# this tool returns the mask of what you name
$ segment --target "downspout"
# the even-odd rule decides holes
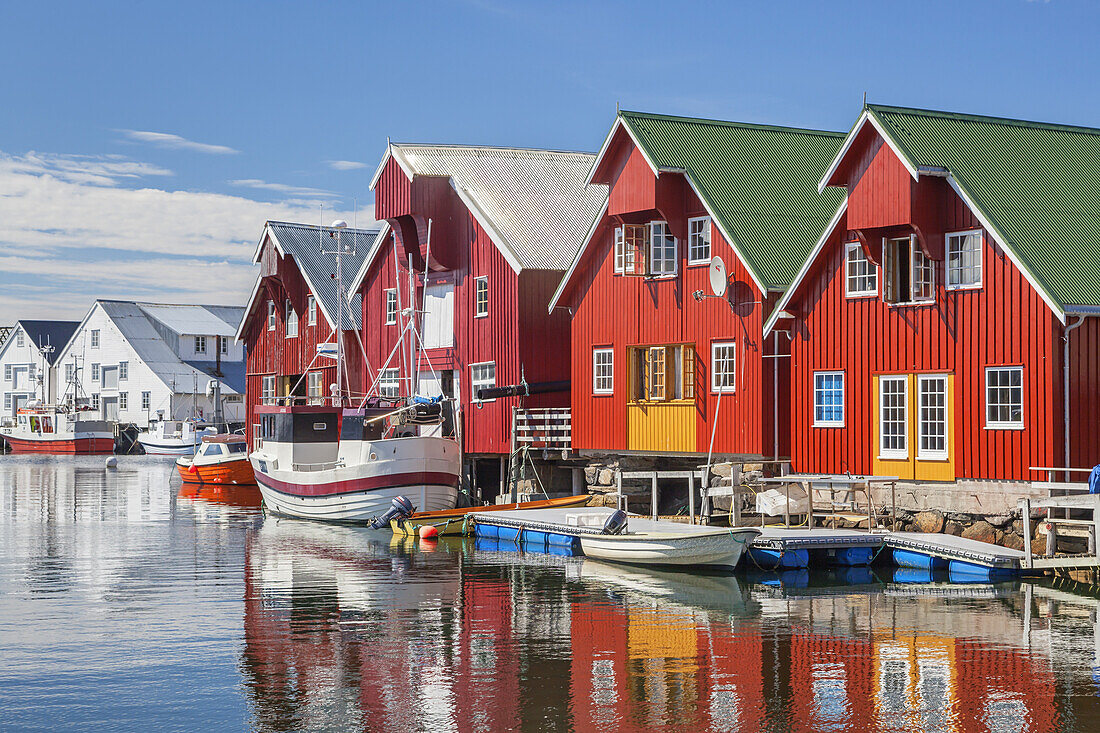
[[[1074,323],[1067,325],[1063,332],[1063,400],[1064,444],[1064,464],[1066,468],[1070,468],[1070,402],[1069,398],[1070,390],[1069,345],[1070,341],[1069,336],[1070,332],[1083,325],[1086,316],[1080,314]],[[1068,470],[1064,475],[1063,481],[1070,481]]]

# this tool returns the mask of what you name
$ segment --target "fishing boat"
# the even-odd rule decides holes
[[[67,406],[44,405],[36,401],[18,410],[12,423],[0,428],[0,435],[11,447],[13,453],[88,454],[102,454],[114,452],[114,433],[110,424],[102,420],[85,419],[83,411]]]
[[[218,434],[217,428],[201,420],[188,418],[181,420],[159,420],[152,422],[148,428],[138,434],[137,439],[146,453],[152,455],[193,455],[204,437]]]
[[[591,497],[586,494],[582,495],[515,503],[459,508],[447,510],[415,513],[407,517],[390,519],[390,527],[396,535],[416,536],[422,526],[434,526],[440,536],[461,534],[468,515],[510,510],[527,510],[581,507],[586,505]]]
[[[177,469],[184,483],[199,484],[243,485],[255,485],[254,471],[248,457],[247,445],[244,436],[236,434],[203,435],[201,446],[196,451],[194,456],[182,456],[176,460]]]

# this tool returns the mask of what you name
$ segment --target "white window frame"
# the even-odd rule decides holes
[[[93,410],[100,410],[100,393],[92,393],[90,396],[90,405]]]
[[[397,292],[395,288],[384,289],[384,325],[395,325],[397,321]]]
[[[868,258],[859,242],[845,242],[844,268],[845,288],[846,297],[855,298],[872,296],[878,296],[878,277],[879,267]],[[857,289],[852,288],[853,281],[859,282],[863,280],[872,282],[871,288]],[[865,268],[862,272],[853,274],[852,269],[853,265],[860,265]],[[860,260],[853,260],[852,254],[858,250]]]
[[[983,288],[984,274],[984,230],[979,228],[945,234],[945,289],[950,290],[958,290],[979,289]],[[967,242],[974,234],[977,238],[977,246],[975,254],[977,264],[972,266],[977,268],[978,278],[975,282],[951,284],[952,271],[963,273],[970,269],[960,264],[954,267],[951,262],[952,248],[952,240]],[[967,250],[963,249],[960,252],[960,260]]]
[[[886,239],[883,255],[883,278],[891,280],[895,277],[890,270],[889,265],[895,264],[898,243],[907,242],[906,252],[908,256],[909,278],[909,289],[905,295],[906,299],[893,302],[886,299],[888,289],[885,285],[882,289],[883,301],[892,306],[917,306],[934,304],[936,291],[936,266],[935,261],[925,255],[914,235],[909,237],[896,237]],[[930,295],[920,298],[916,298],[918,259],[922,265],[929,263],[931,275],[929,284]]]
[[[623,226],[615,227],[614,234],[613,257],[613,270],[615,274],[620,274],[633,273],[635,268],[635,253],[633,247],[627,249],[625,243],[625,230]]]
[[[474,278],[475,284],[475,305],[474,314],[475,318],[484,318],[488,316],[489,312],[489,293],[488,280],[487,276],[480,276]]]
[[[94,329],[90,331],[90,348],[99,348],[100,344],[100,329]]]
[[[307,325],[314,326],[317,322],[317,305],[316,298],[311,294],[307,296]]]
[[[614,353],[612,348],[593,348],[593,385],[592,390],[594,395],[610,395],[614,393]]]
[[[128,392],[118,392],[118,409],[121,411],[128,410]]]
[[[879,437],[879,458],[883,460],[909,460],[910,429],[909,431],[910,414],[909,377],[904,375],[883,375],[879,377],[879,423],[878,427]],[[883,418],[885,411],[884,399],[887,394],[883,387],[884,382],[900,382],[903,388],[902,392],[904,419],[902,423],[904,430],[903,434],[904,444],[902,448],[885,448],[884,443],[886,435],[883,429]]]
[[[950,448],[950,433],[951,429],[949,403],[950,398],[948,376],[944,374],[922,374],[917,376],[917,460],[948,460]],[[926,406],[923,402],[925,395],[924,384],[932,381],[941,381],[943,386],[943,424],[944,428],[943,441],[944,447],[940,450],[924,449],[923,444],[926,435],[926,422],[923,417]]]
[[[99,363],[91,363],[91,373],[90,378],[93,383],[99,382],[101,378],[101,369]]]
[[[378,391],[380,396],[390,398],[398,398],[400,395],[400,373],[398,368],[389,368],[381,370],[378,380]]]
[[[668,277],[675,277],[678,273],[678,243],[666,221],[657,220],[649,222],[649,246],[647,262],[648,275],[655,278]],[[671,247],[671,260],[666,257],[669,247]],[[664,232],[658,237],[658,231]],[[660,270],[656,269],[660,262]],[[668,239],[673,243],[668,245]],[[659,251],[661,257],[656,256]]]
[[[12,381],[13,374],[12,365],[10,364],[4,364],[4,381]],[[71,366],[70,364],[66,366]]]
[[[223,355],[228,355],[228,343],[229,345],[228,337],[224,336],[218,336],[218,346],[219,352]]]
[[[475,363],[470,365],[471,403],[482,403],[495,402],[496,398],[485,399],[483,400],[477,398],[477,393],[480,388],[485,387],[496,387],[495,361]],[[492,379],[479,378],[475,375],[477,370],[486,367],[492,367]]]
[[[119,381],[128,380],[128,361],[122,361],[118,363],[118,377]]]
[[[307,395],[309,404],[320,405],[324,405],[324,393],[323,372],[319,371],[309,371],[307,378]]]
[[[985,417],[985,429],[995,429],[1020,430],[1025,428],[1024,411],[1024,388],[1023,367],[1018,365],[995,365],[986,367],[984,371],[984,394],[983,398]],[[1020,395],[1019,405],[1020,413],[1020,419],[1016,421],[990,420],[990,409],[991,405],[989,397],[990,383],[990,375],[995,372],[1018,373],[1020,378],[1020,384],[1018,388],[1010,385],[1006,387],[998,385],[995,389],[1019,389]],[[996,402],[995,407],[1007,406],[1011,408],[1013,403],[1004,403]]]
[[[816,371],[812,374],[814,379],[813,386],[813,427],[832,428],[841,428],[845,427],[846,403],[846,382],[845,371]],[[819,385],[818,379],[828,377],[840,377],[840,383],[840,416],[840,420],[818,419],[818,407],[827,408],[833,406],[819,403],[819,395],[825,395],[826,387]]]
[[[272,331],[276,330],[277,316],[276,304],[272,300],[268,300],[268,321],[267,330]]]
[[[275,375],[266,375],[261,377],[261,404],[267,404],[271,405],[277,403],[277,387]]]
[[[290,298],[285,299],[286,338],[296,338],[298,334],[299,319]]]
[[[206,343],[206,335],[198,335],[194,337],[194,350],[195,354],[207,354]]]
[[[65,364],[65,380],[66,384],[71,383],[74,379],[76,372],[74,364],[70,362]]]
[[[22,348],[25,344],[24,338],[24,334],[22,330],[19,330],[16,335],[15,343],[16,347]]]
[[[141,409],[147,411],[151,408],[151,391],[141,391]]]
[[[736,372],[737,360],[736,341],[716,341],[711,343],[711,362],[710,366],[711,376],[710,390],[712,394],[724,393],[731,394],[736,392],[737,376]],[[719,373],[732,375],[732,384],[719,384]],[[729,366],[728,371],[720,372],[717,368],[720,361]],[[727,356],[719,357],[719,349],[728,351]],[[722,382],[726,382],[727,378],[723,377]]]
[[[712,231],[711,220],[709,216],[688,218],[688,265],[704,265],[710,263],[712,251]],[[695,225],[702,222],[702,227],[697,231]],[[704,254],[696,254],[705,250]]]

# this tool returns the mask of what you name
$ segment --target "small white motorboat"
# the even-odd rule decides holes
[[[218,433],[217,428],[200,420],[186,419],[182,420],[160,420],[150,423],[150,427],[139,433],[136,439],[142,446],[146,454],[155,455],[193,455],[197,447],[205,436],[212,436]]]

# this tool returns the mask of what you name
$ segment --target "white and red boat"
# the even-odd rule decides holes
[[[99,454],[112,453],[114,449],[114,432],[108,421],[84,419],[81,412],[62,407],[32,403],[18,410],[12,424],[0,427],[0,435],[11,447],[13,453],[86,454]]]

